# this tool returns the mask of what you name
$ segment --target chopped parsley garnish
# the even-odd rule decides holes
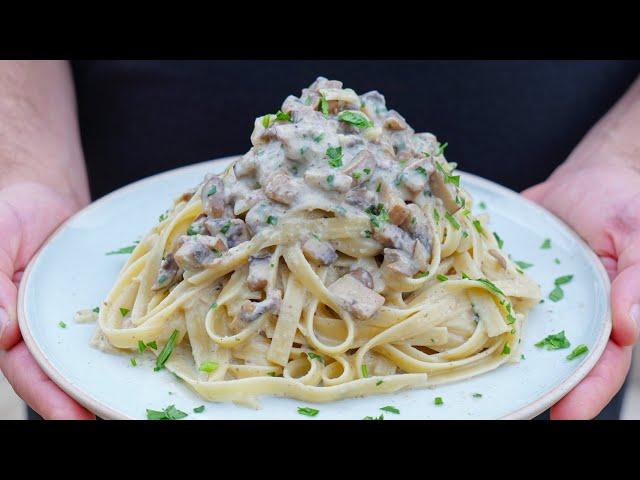
[[[480,221],[478,220],[473,220],[473,222],[472,222],[475,228],[480,234],[485,235],[485,232],[483,227]]]
[[[130,362],[133,367],[137,366],[137,362],[136,358],[132,357],[131,359],[130,357]]]
[[[174,330],[172,334],[159,355],[156,360],[156,366],[153,371],[157,371],[161,370],[171,354],[175,346],[176,341],[179,334],[179,330]]]
[[[276,372],[271,371],[273,372],[268,372],[267,375],[272,377],[276,377]]]
[[[567,356],[567,360],[572,360],[588,352],[588,347],[584,344],[580,344]]]
[[[266,223],[271,225],[273,226],[277,225],[277,221],[278,221],[277,217],[269,215],[267,218]]]
[[[555,258],[554,261],[554,263],[559,264],[561,263],[559,259],[557,258]]]
[[[435,405],[443,405],[444,402],[443,401],[442,397],[435,397],[434,402]]]
[[[65,328],[67,327],[66,323],[62,321],[60,321],[58,325],[59,325],[59,327],[64,329]]]
[[[502,355],[509,355],[511,352],[511,350],[508,344],[505,343],[502,353]]]
[[[379,380],[376,382],[376,386],[378,386],[382,384],[383,383],[385,382],[383,380]]]
[[[515,262],[518,266],[519,267],[524,270],[533,266],[533,264],[522,261],[515,261]]]
[[[157,344],[155,340],[147,343],[145,346],[145,344],[142,340],[138,340],[138,348],[141,354],[142,353],[147,349],[145,348],[150,348],[156,350],[157,350]]]
[[[187,229],[186,233],[190,236],[196,235],[200,233],[199,230],[196,230],[193,225],[192,223]]]
[[[542,244],[541,243],[540,249],[550,249],[551,247],[551,240],[548,238],[546,238]]]
[[[120,307],[119,310],[121,314],[122,317],[125,317],[130,311],[130,310],[126,308]]]
[[[96,308],[92,309],[92,312],[97,313],[101,312],[100,311],[100,308],[98,307],[94,307]]]
[[[415,278],[423,278],[429,275],[429,272],[427,271],[423,271],[418,273]]]
[[[415,168],[416,171],[426,177],[428,176],[428,173],[424,167],[420,166],[419,166]]]
[[[272,115],[268,114],[262,117],[262,124],[265,129],[269,127],[270,126],[271,116]]]
[[[558,286],[556,286],[550,293],[548,297],[548,298],[554,302],[558,302],[564,298],[564,293],[562,289]]]
[[[364,417],[363,420],[384,420],[384,416],[382,413],[379,417],[375,417],[369,416]]]
[[[482,201],[479,203],[479,207],[482,209],[486,209],[487,207],[484,201]]]
[[[495,232],[493,232],[494,237],[496,240],[500,249],[503,247],[504,243],[503,239]]]
[[[211,310],[215,309],[217,307],[217,303],[218,302],[214,301],[209,308]]]
[[[362,376],[366,378],[369,376],[368,373],[368,369],[366,364],[362,364],[361,368]]]
[[[447,276],[442,274],[439,274],[435,277],[441,282],[443,282],[448,280],[448,278]]]
[[[158,221],[161,222],[167,219],[168,217],[168,216],[167,212],[164,213],[159,216],[159,217]]]
[[[279,110],[276,114],[276,120],[281,121],[285,121],[292,122],[291,114],[290,112],[286,112],[286,113]]]
[[[460,229],[460,225],[454,217],[449,212],[445,212],[445,217],[450,223],[454,228],[454,229],[458,230]]]
[[[381,190],[381,183],[378,183],[378,184],[376,188],[376,192],[379,193]]]
[[[324,95],[322,95],[320,101],[320,105],[322,113],[326,116],[330,115],[329,114],[329,105]]]
[[[459,188],[460,185],[460,176],[454,176],[449,173],[442,165],[440,162],[434,162],[437,170],[441,172],[444,178],[444,182],[452,184]]]
[[[171,405],[162,411],[158,411],[147,409],[147,420],[178,420],[184,418],[188,416],[188,414],[177,409],[176,409],[174,405]]]
[[[210,361],[209,362],[205,362],[200,365],[199,370],[203,372],[210,373],[214,372],[219,366],[220,365],[216,362]]]
[[[443,143],[445,144],[440,145],[439,149],[436,153],[436,156],[442,155],[447,147],[448,147],[448,142]]]
[[[395,407],[391,406],[384,406],[386,407],[382,407],[379,409],[387,412],[396,414],[400,414],[400,410]]]
[[[333,185],[335,179],[335,175],[328,175],[326,178],[326,180],[329,185]]]
[[[463,279],[471,279],[464,271],[460,273],[462,274],[461,275]]]
[[[372,236],[372,232],[368,230],[365,230],[363,233],[364,237],[367,238],[371,238]]]
[[[223,226],[220,231],[222,234],[226,234],[229,230],[231,226],[231,222],[229,221],[223,225]]]
[[[205,406],[204,405],[200,405],[202,406],[196,407],[193,410],[194,413],[201,413],[205,410]]]
[[[353,111],[346,110],[339,113],[338,118],[340,121],[351,124],[361,129],[373,127],[373,123],[362,113]]]
[[[525,360],[526,358],[524,354],[521,354],[520,358],[522,359],[520,360]]]
[[[371,169],[369,168],[365,168],[364,167],[363,172],[368,175],[371,173]]]
[[[211,196],[216,194],[217,193],[217,189],[216,185],[212,185],[212,186],[208,192],[207,191],[207,196]]]
[[[342,162],[342,147],[341,146],[337,147],[329,147],[326,152],[326,154],[329,158],[328,162],[331,167],[336,168],[342,167],[343,163]]]
[[[570,346],[570,342],[565,336],[564,330],[560,332],[555,334],[549,335],[544,339],[536,343],[535,346],[540,348],[544,348],[548,350],[553,350],[567,348]]]
[[[364,211],[369,214],[371,223],[377,228],[380,228],[380,223],[389,221],[389,217],[388,213],[384,207],[385,206],[381,203],[376,206],[371,205]]]
[[[475,398],[482,398],[482,394],[480,393],[474,393],[472,396]]]
[[[324,137],[324,133],[320,133],[320,134],[312,138],[315,143],[320,143],[320,142],[323,138]]]
[[[436,223],[439,223],[440,219],[440,215],[437,209],[434,208],[433,211],[434,218]]]
[[[107,252],[106,255],[127,254],[131,254],[135,249],[135,245],[131,245],[131,246],[124,247],[110,252]]]
[[[297,412],[302,415],[314,417],[319,413],[319,410],[317,409],[312,408],[308,407],[298,407]]]
[[[478,279],[476,280],[484,285],[490,290],[500,295],[505,296],[504,292],[497,287],[497,286],[487,279],[481,278],[483,279]]]
[[[574,275],[566,275],[564,276],[558,277],[554,282],[555,285],[558,286],[569,283],[572,280],[573,276]]]
[[[324,364],[325,362],[324,357],[321,356],[312,352],[306,352],[306,353],[310,360],[317,360]]]
[[[352,175],[355,180],[359,180],[362,174],[360,172],[356,171],[354,171],[354,173]]]

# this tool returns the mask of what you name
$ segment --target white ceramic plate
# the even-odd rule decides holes
[[[105,252],[129,245],[148,231],[177,195],[197,184],[208,171],[221,172],[231,159],[221,159],[178,169],[142,180],[112,193],[94,203],[70,219],[53,235],[27,269],[20,286],[19,321],[26,344],[45,372],[64,390],[100,417],[115,419],[145,419],[147,408],[159,410],[172,404],[189,414],[188,419],[308,419],[297,414],[297,407],[309,405],[321,410],[314,419],[360,419],[381,414],[380,407],[392,405],[401,410],[399,415],[385,413],[385,419],[458,419],[531,418],[551,406],[579,382],[591,369],[604,350],[611,328],[608,278],[598,259],[575,233],[549,213],[510,190],[470,174],[463,174],[462,182],[474,197],[476,206],[484,202],[491,217],[491,225],[505,241],[505,249],[516,259],[535,264],[527,271],[541,286],[546,301],[535,307],[527,319],[521,348],[526,359],[516,364],[508,364],[481,376],[432,389],[413,390],[315,405],[284,398],[262,397],[262,410],[254,410],[228,403],[206,403],[168,371],[154,372],[152,358],[139,359],[137,368],[130,365],[130,355],[106,354],[90,347],[89,342],[95,325],[74,324],[73,317],[76,310],[98,306],[110,289],[125,260],[125,255],[106,256]],[[535,347],[534,343],[548,335],[565,330],[571,349],[547,351]],[[574,281],[564,286],[565,298],[556,304],[547,298],[556,277],[573,273]],[[565,360],[573,346],[583,343],[589,346],[589,353],[572,361]],[[552,249],[539,248],[545,238],[551,238]],[[207,405],[203,414],[193,413],[193,407]],[[444,405],[433,404],[436,396],[442,397]],[[68,325],[63,329],[58,324],[62,321]]]

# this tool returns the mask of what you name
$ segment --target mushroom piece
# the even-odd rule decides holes
[[[373,238],[379,242],[385,247],[391,247],[391,248],[403,250],[410,253],[413,251],[413,245],[414,241],[407,232],[392,224],[388,223],[384,223],[380,225],[380,227],[374,229]]]
[[[180,269],[172,253],[167,253],[161,263],[154,285],[152,286],[152,290],[155,291],[161,290],[174,284],[178,277],[179,271]]]
[[[368,271],[361,267],[357,267],[351,269],[349,273],[357,280],[361,283],[366,287],[370,289],[374,289],[374,281],[372,275]]]
[[[507,268],[507,262],[505,258],[500,251],[499,251],[495,249],[489,249],[488,252],[492,257],[496,259],[503,269],[506,270]]]
[[[384,248],[384,260],[383,265],[395,272],[405,276],[411,277],[420,271],[420,268],[416,262],[412,258],[410,254],[405,251],[394,249]]]
[[[436,168],[431,174],[429,178],[429,185],[432,192],[435,196],[441,199],[445,207],[450,214],[454,214],[462,207],[455,202],[455,186],[451,184],[447,184],[443,173]]]
[[[266,313],[278,314],[281,306],[281,290],[272,290],[265,299],[259,302],[255,302],[247,301],[242,305],[238,319],[244,322],[253,322]]]
[[[232,248],[250,239],[248,229],[244,221],[236,218],[228,219],[213,219],[207,218],[205,221],[205,226],[210,235],[222,235],[226,240],[228,248]]]
[[[224,187],[222,179],[216,175],[207,175],[201,191],[201,199],[204,212],[208,215],[215,218],[223,216],[225,209]]]
[[[406,130],[407,126],[406,120],[398,113],[394,110],[390,110],[387,115],[383,123],[383,126],[388,129],[397,131],[402,130]]]
[[[393,224],[400,225],[406,220],[410,213],[409,209],[403,200],[395,194],[392,188],[385,182],[382,183],[382,197],[388,209],[389,218]]]
[[[265,195],[272,200],[288,205],[292,204],[295,200],[299,192],[300,187],[297,182],[284,172],[276,172],[268,180],[264,188]]]
[[[351,187],[353,180],[351,176],[341,173],[335,172],[325,169],[310,169],[305,172],[304,179],[308,185],[327,191],[337,191],[341,193],[347,192]]]
[[[196,193],[197,189],[193,188],[195,189],[190,189],[184,192],[177,198],[177,202],[188,202],[193,196]]]
[[[366,286],[351,274],[346,274],[330,285],[328,289],[337,300],[340,306],[349,312],[357,319],[364,320],[372,317],[385,302],[385,298]]]
[[[237,199],[234,204],[233,211],[234,215],[240,215],[246,212],[260,202],[266,200],[266,197],[262,189],[250,190],[246,195],[238,198]]]
[[[411,204],[406,207],[410,210],[410,214],[402,225],[402,228],[409,232],[411,236],[415,238],[421,242],[426,251],[426,256],[430,258],[431,250],[431,242],[432,234],[429,227],[429,224],[423,211],[417,204]],[[414,248],[414,254],[415,252],[415,246]]]
[[[180,267],[185,270],[193,270],[201,268],[206,265],[210,264],[216,259],[222,257],[222,252],[228,249],[223,239],[218,236],[215,237],[203,235],[193,235],[191,236],[181,236],[178,240],[178,248],[174,255],[175,260]]]
[[[367,188],[362,187],[350,190],[347,194],[345,199],[348,204],[356,206],[363,210],[376,201],[376,195]]]
[[[312,261],[324,265],[328,265],[334,262],[338,259],[338,255],[331,242],[321,241],[314,237],[310,237],[302,244],[302,250],[305,256]]]
[[[239,178],[253,174],[256,170],[257,165],[256,164],[257,159],[254,152],[253,148],[241,158],[235,162],[234,167],[234,171],[235,175]]]
[[[351,175],[356,185],[358,185],[368,180],[372,175],[376,165],[374,155],[368,150],[364,149],[355,155],[350,165],[342,170],[344,174]]]
[[[259,291],[264,289],[268,284],[268,282],[271,271],[270,263],[271,259],[271,253],[262,253],[249,257],[249,273],[247,279],[247,285],[251,291]]]
[[[425,246],[420,240],[416,239],[415,242],[412,256],[413,260],[421,271],[423,271],[429,266],[430,253]]]

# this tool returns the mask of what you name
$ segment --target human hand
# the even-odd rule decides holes
[[[73,213],[74,208],[70,202],[50,188],[36,183],[17,183],[0,191],[0,368],[18,395],[45,419],[95,419],[94,415],[82,407],[53,383],[40,368],[30,353],[21,337],[16,314],[17,290],[22,274],[28,263],[38,249],[55,228]]]
[[[630,368],[633,344],[637,341],[640,331],[640,174],[630,167],[603,164],[577,170],[559,170],[546,181],[524,191],[523,195],[546,208],[563,220],[583,238],[600,258],[612,281],[611,298],[613,329],[607,346],[602,356],[589,374],[570,392],[551,409],[551,419],[591,419],[597,415],[620,389]]]

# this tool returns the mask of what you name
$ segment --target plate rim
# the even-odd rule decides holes
[[[28,349],[40,367],[54,383],[71,397],[90,411],[103,419],[124,420],[135,420],[135,419],[97,399],[64,376],[49,360],[32,333],[26,307],[27,286],[32,272],[41,254],[48,246],[72,221],[113,198],[123,195],[141,184],[180,172],[199,169],[208,164],[235,160],[241,155],[232,155],[183,166],[146,177],[121,187],[94,201],[68,218],[54,231],[40,247],[27,266],[20,283],[18,294],[18,321],[22,337]],[[580,236],[563,221],[549,211],[512,190],[485,178],[459,170],[462,176],[471,179],[485,189],[497,191],[502,194],[523,200],[543,215],[549,216],[551,220],[580,246],[596,272],[597,278],[604,287],[607,297],[600,330],[596,340],[588,355],[574,372],[553,389],[524,406],[499,418],[503,420],[521,420],[530,419],[543,412],[563,397],[579,383],[590,372],[602,355],[607,345],[612,327],[610,296],[611,283],[608,274],[597,256]]]

